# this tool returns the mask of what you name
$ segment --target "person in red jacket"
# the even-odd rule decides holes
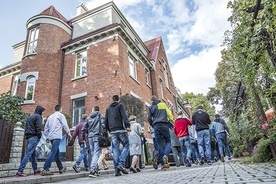
[[[191,153],[192,153],[190,140],[188,130],[189,126],[193,125],[192,124],[191,120],[183,117],[183,112],[181,111],[177,114],[179,115],[175,121],[174,124],[174,131],[176,135],[179,139],[180,145],[182,151],[183,157],[184,160],[185,158],[185,163],[186,167],[191,167]]]

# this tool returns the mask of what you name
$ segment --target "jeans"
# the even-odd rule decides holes
[[[53,139],[55,140],[51,140],[52,147],[50,153],[47,158],[44,165],[44,170],[47,170],[48,171],[51,166],[51,164],[54,158],[55,158],[56,163],[59,170],[61,170],[63,167],[62,163],[60,159],[60,152],[59,147],[61,140],[62,139]]]
[[[37,146],[39,142],[39,138],[36,136],[32,137],[31,137],[27,139],[27,144],[26,153],[23,159],[22,160],[20,165],[18,169],[18,172],[23,172],[23,171],[25,167],[28,162],[28,161],[31,157],[31,162],[33,170],[35,171],[37,170],[37,166],[36,151],[36,146]]]
[[[126,132],[111,132],[110,134],[112,145],[113,157],[114,169],[116,170],[118,166],[122,166],[125,167],[126,158],[127,158],[129,151],[129,140],[128,133]],[[122,144],[122,148],[120,150],[120,143]]]
[[[159,157],[162,167],[164,164],[163,157],[164,155],[169,156],[169,155],[171,148],[171,142],[169,129],[169,125],[163,124],[155,124],[154,127],[155,138],[157,146]],[[163,149],[164,140],[165,142],[165,146]]]
[[[227,134],[225,133],[220,133],[216,134],[216,135],[218,143],[219,150],[220,154],[224,154],[224,148],[225,146],[225,150],[228,157],[232,157],[231,156],[230,150],[227,138]]]
[[[205,158],[207,159],[207,161],[211,160],[211,151],[210,138],[210,134],[209,129],[205,129],[205,130],[198,131],[197,133],[197,137],[199,152],[200,156],[204,156],[205,154]]]
[[[91,159],[91,163],[90,167],[91,171],[98,171],[98,161],[100,156],[101,148],[99,145],[98,138],[99,137],[92,137],[94,138],[89,138],[90,151]]]
[[[182,163],[183,165],[183,157],[182,152],[180,146],[173,146],[171,147],[173,154],[173,158],[175,162],[175,164],[177,167],[181,165]]]
[[[182,151],[183,159],[185,159],[185,164],[189,164],[186,162],[188,161],[186,160],[191,158],[191,153],[192,153],[190,140],[189,136],[186,136],[179,138],[180,146]]]
[[[194,161],[201,159],[200,158],[198,148],[198,146],[196,141],[192,142],[190,140],[191,143],[192,157]]]
[[[85,144],[80,144],[80,155],[77,160],[76,163],[77,165],[81,165],[80,164],[83,160],[85,168],[89,167],[88,166],[88,159],[87,154],[88,156],[88,150],[85,146]]]

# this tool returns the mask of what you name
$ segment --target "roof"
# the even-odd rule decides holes
[[[37,15],[46,15],[55,17],[62,20],[63,21],[67,23],[68,21],[62,14],[57,11],[53,5],[50,6],[44,10],[39,14]]]
[[[147,58],[150,60],[154,60],[154,62],[157,58],[158,52],[160,47],[161,41],[161,36],[158,37],[148,41],[144,42],[146,46],[150,52],[148,53]]]

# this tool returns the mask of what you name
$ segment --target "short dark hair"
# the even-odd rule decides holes
[[[215,114],[215,118],[220,118],[220,115],[219,114]]]
[[[203,111],[203,106],[201,105],[199,105],[197,109],[202,109]]]
[[[55,111],[60,111],[61,107],[61,105],[55,105]]]
[[[113,101],[119,101],[119,96],[118,95],[114,95],[112,98]]]
[[[157,98],[154,94],[151,98],[151,101],[153,101],[157,100]]]
[[[99,106],[94,106],[93,110],[95,111],[99,111]]]

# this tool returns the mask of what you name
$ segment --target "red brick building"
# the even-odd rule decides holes
[[[155,94],[159,99],[164,101],[176,116],[176,112],[183,109],[183,104],[175,88],[161,36],[145,42],[144,43],[114,3],[111,2],[89,11],[83,4],[77,7],[79,14],[70,20],[63,17],[52,5],[39,14],[32,17],[27,21],[27,31],[26,40],[14,46],[14,60],[12,64],[4,68],[0,69],[0,82],[1,86],[0,93],[4,93],[11,90],[13,94],[18,94],[26,98],[22,108],[24,112],[33,113],[35,106],[39,104],[43,105],[46,109],[44,116],[47,116],[54,112],[54,105],[61,104],[63,108],[63,113],[68,114],[72,119],[73,124],[78,123],[83,113],[90,113],[94,105],[99,105],[101,113],[105,113],[105,110],[111,102],[111,97],[116,94],[121,96],[127,93],[142,100],[147,107],[151,104],[150,97]]]

